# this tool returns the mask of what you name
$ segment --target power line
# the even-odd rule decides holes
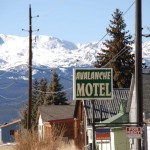
[[[16,84],[16,79],[15,81],[8,85],[3,87],[0,87],[1,90],[7,89],[8,88],[15,84]]]
[[[134,1],[123,14],[123,16],[130,10],[135,3],[135,1]]]
[[[46,92],[39,90],[35,90],[35,91],[45,94],[56,94],[68,91],[74,88],[72,87],[70,88],[68,88],[60,91],[52,92],[54,91],[50,92]]]
[[[6,100],[14,100],[18,99],[22,97],[26,94],[28,93],[26,91],[25,93],[21,95],[18,97],[13,98],[7,97],[0,95],[0,97]]]
[[[120,50],[110,61],[109,59],[109,62],[102,67],[105,67],[115,59],[121,56],[127,49],[124,49],[128,46],[126,46]],[[57,94],[61,92],[69,91],[74,88],[72,87],[69,88],[58,92],[44,92],[40,90],[36,90],[36,91],[47,94],[51,93],[52,94]],[[23,97],[21,96],[15,98],[11,98],[5,97],[1,95],[0,96],[1,97],[3,97],[5,99],[12,99],[10,100],[18,99],[19,97]],[[149,46],[150,45],[146,45],[142,48],[145,48]],[[36,69],[38,69],[37,67]],[[67,78],[67,80],[68,80],[68,79]]]
[[[123,14],[123,16],[130,10],[135,3],[135,1],[134,1]],[[107,32],[98,42],[97,44],[101,42],[108,34]]]
[[[130,10],[135,3],[135,1],[134,1],[123,14],[123,16]],[[107,32],[97,43],[93,44],[94,45],[98,45],[108,34]],[[95,50],[97,50],[92,47],[91,49]],[[84,47],[85,48],[89,47],[88,46],[88,45]],[[81,50],[81,49],[82,48],[78,49]]]
[[[125,11],[124,15],[128,12],[135,2],[133,2],[129,8]],[[108,34],[105,34],[98,42],[97,44],[101,42],[106,36]],[[69,81],[73,81],[72,80],[59,76],[60,77]],[[117,55],[119,56],[115,58],[118,58],[120,55],[118,55],[119,53],[115,56],[117,56]],[[87,48],[89,46],[84,47]],[[109,62],[110,63],[112,60],[109,61]],[[123,47],[122,51],[124,49]],[[6,98],[5,96],[4,98]],[[114,59],[114,58],[113,57],[113,59]],[[107,65],[107,64],[106,63],[106,65]],[[3,97],[3,96],[2,95],[2,97]],[[7,97],[7,99],[8,99],[8,98]],[[14,98],[13,97],[13,99],[14,99]]]
[[[51,75],[51,72],[54,68],[40,68],[31,66],[33,69],[40,70],[41,71],[50,70],[50,72],[49,72]],[[59,74],[58,77],[66,80],[72,82],[72,80],[68,78],[60,76]],[[60,68],[56,68],[54,69],[58,69],[63,68],[61,67]]]
[[[129,46],[123,46],[125,47],[121,49],[111,60],[108,60],[110,61],[101,68],[104,68],[114,60],[118,58],[120,56],[126,51],[128,50],[126,49],[125,48]],[[125,50],[124,51],[124,49],[125,49]]]
[[[123,14],[124,15],[131,9],[135,2],[136,1],[134,1]],[[106,36],[108,34],[105,34],[95,45],[99,44]],[[73,81],[72,80],[62,77],[60,78],[63,78],[69,81]],[[39,69],[35,67],[34,68],[34,69],[43,70],[41,68]],[[28,65],[28,67],[33,67],[30,65]],[[8,69],[14,68],[16,67],[11,67]],[[85,48],[89,47],[87,46],[89,45],[85,46]],[[40,17],[38,16],[37,16],[35,17]],[[80,47],[79,51],[81,49]],[[31,18],[33,18],[32,16]],[[92,49],[94,49],[93,47]],[[46,69],[45,67],[44,69]],[[24,29],[23,28],[23,30],[24,30]],[[27,65],[27,64],[26,63],[26,65]],[[4,72],[4,74],[5,74],[5,73]]]
[[[7,103],[4,103],[5,102],[7,101],[4,101],[3,100],[3,105],[2,106],[6,105],[9,106],[15,106],[21,104],[26,104],[26,101],[24,100],[22,100],[17,102],[15,101],[14,103],[14,100],[11,104],[10,101],[8,104],[8,100]],[[27,99],[26,98],[26,100],[27,100]],[[2,108],[1,107],[1,109],[2,109]]]

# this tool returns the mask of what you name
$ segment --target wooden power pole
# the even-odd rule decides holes
[[[28,70],[28,107],[27,122],[27,130],[30,130],[31,128],[31,110],[32,94],[32,22],[31,9],[31,5],[29,5],[29,55]]]

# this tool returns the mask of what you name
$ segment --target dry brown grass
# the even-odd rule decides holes
[[[17,136],[16,137],[16,145],[14,146],[14,150],[77,150],[77,148],[75,146],[73,141],[65,141],[63,140],[63,136],[64,130],[60,129],[62,130],[54,129],[52,133],[48,135],[43,138],[39,139],[37,132],[33,131],[32,133],[27,131],[22,134],[23,135]]]

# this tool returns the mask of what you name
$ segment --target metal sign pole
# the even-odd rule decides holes
[[[94,100],[91,100],[92,106],[92,126],[93,136],[92,141],[93,139],[92,146],[92,150],[95,150],[96,148],[95,135],[95,114],[94,109],[95,111],[95,105]]]

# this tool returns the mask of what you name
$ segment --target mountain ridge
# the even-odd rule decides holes
[[[71,42],[65,40],[61,40],[57,38],[53,37],[45,36],[33,36],[32,50],[33,52],[33,65],[37,66],[39,65],[51,67],[54,67],[58,65],[64,67],[68,67],[75,66],[76,64],[76,60],[77,60],[81,59],[82,63],[80,63],[80,65],[84,64],[85,65],[90,65],[91,59],[94,61],[95,54],[98,50],[97,47],[95,48],[93,42],[88,45],[84,44],[77,44],[77,45]],[[0,62],[3,66],[5,65],[9,66],[8,64],[14,65],[19,63],[27,64],[28,62],[28,37],[22,37],[7,35],[2,35],[1,33],[0,37],[0,41],[4,41],[0,44],[1,55],[0,53],[1,60]],[[92,45],[93,45],[92,49],[93,50],[89,53],[89,45]],[[85,57],[83,59],[81,55]],[[91,58],[88,57],[89,54]],[[49,65],[48,61],[49,62],[51,63]],[[40,62],[39,60],[40,57]]]
[[[21,37],[9,35],[0,34],[0,52],[1,50],[0,57],[0,83],[1,81],[0,88],[0,123],[7,122],[15,118],[20,116],[20,113],[27,102],[28,80],[28,45],[29,40],[28,37]],[[53,37],[45,36],[33,36],[32,50],[33,52],[33,65],[32,67],[33,81],[35,78],[40,80],[40,78],[45,77],[50,80],[51,69],[55,68],[58,72],[60,78],[65,90],[70,89],[66,91],[71,100],[72,98],[72,68],[75,67],[89,67],[94,59],[94,55],[97,49],[92,52],[93,54],[89,53],[89,49],[87,44],[75,44],[71,42]],[[88,58],[92,56],[92,58]]]
[[[84,44],[75,44],[69,41],[64,40],[60,40],[59,38],[42,35],[37,36],[33,35],[32,43],[33,61],[32,71],[33,75],[33,79],[39,79],[43,77],[50,79],[51,69],[55,68],[58,72],[58,74],[70,100],[72,100],[72,90],[73,85],[72,77],[73,79],[72,72],[73,68],[80,67],[93,67],[93,64],[96,60],[96,54],[99,52],[100,48],[104,46],[101,42],[92,42]],[[12,35],[8,35],[0,34],[0,94],[0,124],[4,122],[8,122],[9,120],[19,116],[22,106],[26,105],[27,101],[28,82],[28,53],[29,37],[21,37]],[[144,42],[143,45],[143,61],[150,67],[150,42]],[[11,111],[14,112],[12,117]],[[66,90],[70,88],[71,90]]]

